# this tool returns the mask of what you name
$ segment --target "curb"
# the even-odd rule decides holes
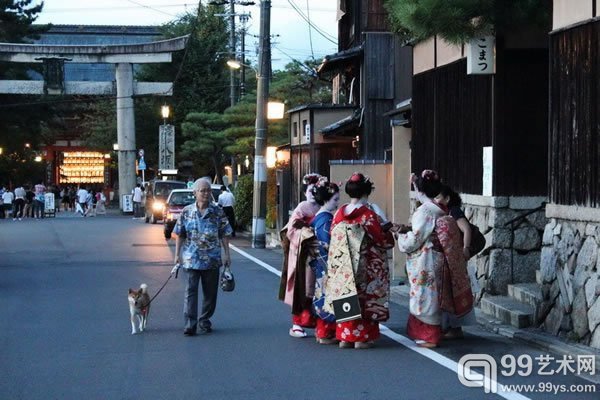
[[[535,328],[531,328],[517,329],[510,325],[506,325],[485,314],[476,306],[475,312],[478,325],[485,330],[522,343],[529,345],[545,352],[561,356],[595,355],[595,363],[596,375],[582,378],[595,383],[600,383],[600,350],[579,344],[566,341],[558,337],[554,336]],[[400,285],[391,287],[390,296],[390,300],[396,304],[407,305],[409,297],[409,289],[407,285]]]

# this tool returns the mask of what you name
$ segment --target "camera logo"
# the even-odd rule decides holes
[[[459,380],[465,387],[483,387],[485,393],[497,393],[498,389],[497,376],[497,363],[490,355],[484,354],[468,354],[460,358],[457,372]],[[483,375],[472,370],[474,368],[483,368]]]

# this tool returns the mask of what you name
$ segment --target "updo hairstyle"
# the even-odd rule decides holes
[[[329,180],[325,177],[321,177],[317,183],[311,188],[311,192],[315,200],[318,205],[322,206],[326,203],[337,193],[339,193],[339,186],[335,183],[327,181]]]
[[[346,183],[345,188],[345,192],[350,196],[348,197],[357,199],[366,196],[370,195],[374,187],[369,177],[366,176],[359,172],[355,172],[351,176]]]
[[[442,184],[439,176],[437,172],[433,170],[424,170],[418,178],[417,176],[416,182],[417,190],[423,193],[430,198],[434,198],[441,192],[442,188]]]

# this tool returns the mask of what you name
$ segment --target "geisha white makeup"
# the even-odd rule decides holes
[[[340,197],[339,193],[335,193],[332,198],[323,205],[323,209],[324,209],[331,212],[337,209],[338,207]]]
[[[308,185],[306,190],[305,193],[306,198],[308,202],[314,203],[316,202],[312,193],[312,189],[314,185],[310,184],[312,185]]]

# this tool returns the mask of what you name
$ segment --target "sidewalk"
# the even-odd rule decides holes
[[[476,306],[475,311],[476,317],[479,327],[486,331],[497,334],[520,343],[534,347],[546,353],[560,356],[595,355],[596,367],[596,371],[600,371],[600,350],[587,346],[566,341],[561,338],[549,334],[537,328],[533,328],[517,329],[510,325],[503,324],[480,311]],[[392,282],[390,297],[390,301],[403,307],[408,307],[409,301],[409,286],[404,284],[398,284],[398,282]],[[271,228],[267,233],[267,251],[273,252],[282,255],[282,251],[277,240],[273,236],[277,237],[277,231]],[[478,335],[474,326],[464,326],[465,332],[474,335]],[[251,232],[235,232],[241,238],[251,240]],[[600,383],[600,375],[596,375],[597,377],[596,383]]]

